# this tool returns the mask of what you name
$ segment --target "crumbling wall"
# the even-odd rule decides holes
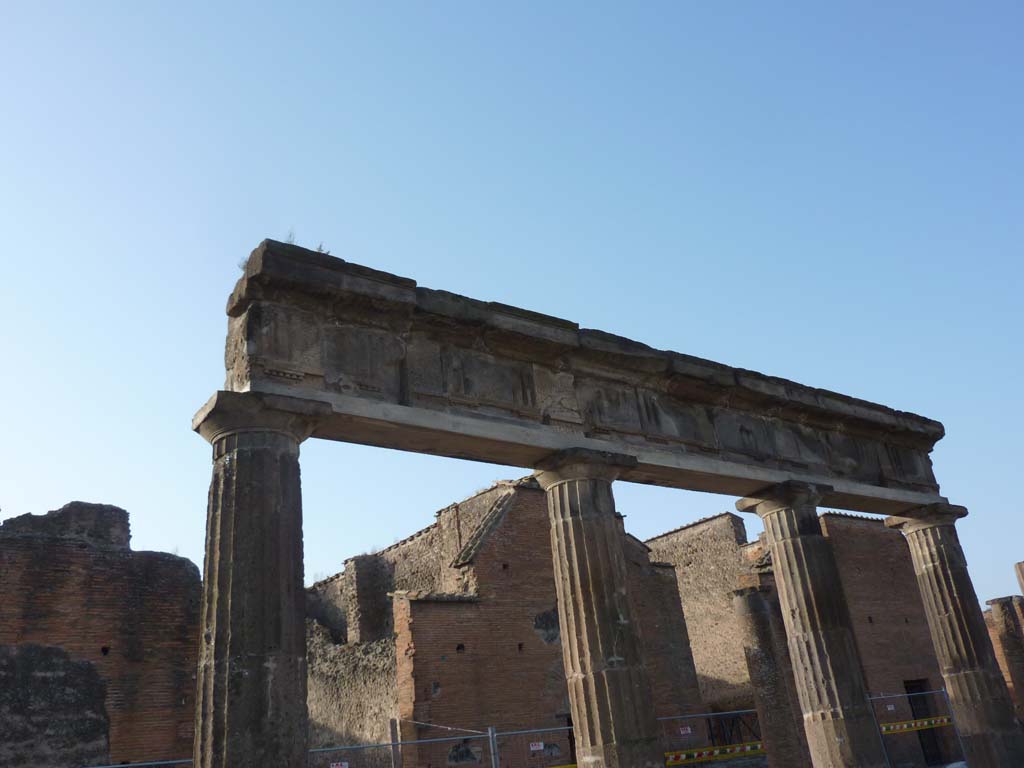
[[[433,524],[377,553],[356,556],[347,560],[343,572],[312,585],[307,592],[307,615],[328,628],[336,642],[366,642],[389,636],[393,631],[392,605],[387,593],[397,590],[454,593],[471,593],[475,588],[466,569],[452,567],[453,562],[499,497],[508,493],[513,484],[501,482],[463,501],[438,511]]]
[[[60,648],[28,644],[0,646],[0,764],[8,768],[56,768],[108,764],[110,760],[108,733],[109,722],[105,705],[106,689],[95,665],[86,661],[76,661]]]
[[[731,594],[749,572],[750,566],[742,551],[747,539],[743,521],[736,514],[724,513],[660,535],[647,541],[653,559],[673,565],[703,702],[712,708],[721,711],[749,708],[753,702],[741,636],[732,605]]]
[[[389,720],[397,716],[396,663],[394,638],[390,637],[371,642],[342,644],[335,643],[328,632],[315,621],[307,621],[308,702],[310,726],[310,747],[350,744],[382,743],[390,740]]]
[[[191,754],[199,625],[200,576],[197,567],[186,559],[165,553],[130,551],[128,513],[116,507],[75,502],[47,515],[18,517],[0,524],[0,581],[4,586],[4,599],[0,601],[0,644],[60,646],[73,660],[91,662],[106,685],[106,707],[110,724],[110,756],[113,762],[184,758]]]

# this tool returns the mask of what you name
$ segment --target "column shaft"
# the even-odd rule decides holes
[[[1012,688],[1010,693],[1018,720],[1024,720],[1024,627],[1022,627],[1022,614],[1024,614],[1024,596],[1010,596],[987,601],[991,611],[992,628],[994,639],[1001,649],[1006,673],[1004,677]]]
[[[789,649],[812,763],[815,768],[881,768],[887,764],[880,734],[867,700],[860,661],[850,623],[849,614],[835,558],[828,541],[823,537],[816,511],[817,489],[788,482],[765,493],[764,498],[743,500],[737,506],[742,511],[755,511],[763,518],[788,639]]]
[[[907,538],[937,657],[966,754],[966,759],[971,768],[993,768],[1024,764],[1024,742],[1014,715],[1006,684],[999,669],[976,594],[967,570],[967,564],[954,527],[955,519],[967,513],[963,508],[946,508],[954,511],[927,513],[915,518],[889,518],[887,525],[902,529]]]
[[[660,768],[663,764],[660,753],[649,681],[641,657],[640,643],[627,590],[627,574],[621,535],[609,477],[581,477],[582,472],[570,467],[565,471],[544,471],[538,476],[547,493],[563,656],[576,741],[577,763],[588,768]]]
[[[775,627],[777,606],[763,587],[752,587],[734,591],[733,604],[738,620],[749,674],[754,693],[761,735],[767,752],[769,768],[790,768],[811,763],[799,708],[792,682],[792,671],[789,661],[784,630]],[[782,619],[780,612],[777,618],[780,623]]]
[[[302,527],[298,439],[275,431],[237,431],[213,440],[213,476],[209,493],[194,757],[195,768],[236,768],[271,765],[286,768],[301,768],[306,762],[307,719]]]

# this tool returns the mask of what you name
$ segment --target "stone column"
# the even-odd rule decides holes
[[[797,700],[791,693],[792,670],[789,661],[784,630],[777,628],[769,588],[758,586],[733,591],[733,605],[737,616],[749,674],[754,693],[761,735],[768,757],[769,768],[791,768],[795,766],[805,766],[811,763]]]
[[[311,431],[310,421],[294,414],[274,410],[267,405],[275,399],[252,394],[220,392],[197,415],[193,425],[213,446],[213,475],[209,493],[193,762],[195,768],[228,768],[275,765],[284,768],[303,768],[306,764],[307,716],[306,700],[307,682],[299,444]]]
[[[1012,687],[1011,697],[1018,720],[1024,720],[1024,627],[1022,627],[1022,616],[1024,616],[1024,596],[1009,596],[986,601],[991,610],[991,618],[994,640],[1001,648],[1006,674],[1004,678]]]
[[[589,768],[659,768],[663,765],[649,681],[643,664],[639,637],[627,588],[627,570],[611,485],[621,468],[637,462],[631,457],[591,451],[572,450],[553,455],[539,465],[537,477],[547,495],[563,657],[576,742],[577,764]]]
[[[881,768],[887,764],[880,733],[867,700],[861,667],[838,569],[830,544],[822,535],[816,505],[826,488],[788,481],[737,503],[739,511],[757,513],[764,523],[787,634],[792,666],[812,763],[815,768]]]
[[[1023,595],[1024,593],[1024,562],[1020,562],[1015,564],[1015,571],[1020,589]]]
[[[999,669],[982,613],[955,528],[955,521],[967,514],[966,508],[935,503],[886,520],[887,526],[902,530],[908,542],[936,654],[970,768],[991,768],[1024,765],[1024,743],[1021,731],[1016,721],[1005,681]]]

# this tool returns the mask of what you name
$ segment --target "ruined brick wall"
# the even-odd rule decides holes
[[[0,764],[6,768],[65,768],[79,766],[108,764],[110,760],[108,732],[109,724],[105,703],[106,688],[93,663],[71,659],[61,648],[27,644],[0,646]]]
[[[678,588],[703,701],[713,709],[721,711],[750,708],[753,702],[741,637],[733,609],[731,593],[749,571],[749,564],[741,551],[747,540],[743,521],[736,514],[724,513],[647,540],[652,559],[674,565]]]
[[[409,720],[480,730],[491,724],[503,729],[565,726],[568,722],[568,706],[561,655],[546,500],[540,489],[520,489],[481,542],[471,562],[460,568],[477,587],[475,595],[463,598],[416,593],[398,597],[395,602],[396,635],[400,692],[399,705],[406,739],[446,735],[433,730],[411,727]],[[416,765],[444,765],[466,754],[466,745],[421,748],[414,757]],[[568,755],[568,739],[558,745],[559,754]]]
[[[453,593],[472,591],[476,586],[466,580],[471,577],[465,569],[452,569],[451,564],[497,499],[510,491],[514,484],[501,482],[463,501],[438,511],[433,524],[379,552],[350,558],[343,572],[314,584],[307,592],[307,615],[329,629],[337,641],[362,642],[388,636],[393,631],[391,602],[386,593],[397,590]]]
[[[106,707],[110,723],[110,757],[114,762],[183,758],[191,754],[199,625],[200,578],[198,568],[187,559],[163,553],[131,551],[128,547],[128,514],[119,508],[75,502],[47,516],[23,516],[0,525],[0,581],[4,586],[4,599],[0,601],[0,644],[60,646],[73,660],[92,662],[106,686]]]

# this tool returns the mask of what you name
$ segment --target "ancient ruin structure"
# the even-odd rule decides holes
[[[299,444],[310,436],[539,469],[548,500],[563,655],[579,761],[590,766],[640,766],[661,761],[651,746],[653,725],[640,637],[611,490],[615,478],[745,497],[738,506],[764,520],[807,740],[814,766],[884,766],[878,730],[868,725],[863,674],[834,555],[822,534],[816,510],[819,504],[886,515],[908,538],[936,652],[973,768],[1024,764],[1024,746],[955,534],[954,521],[965,512],[940,496],[928,455],[944,430],[935,421],[794,383],[650,347],[547,316],[418,287],[414,282],[293,246],[266,241],[251,256],[228,304],[227,383],[196,415],[193,426],[212,444],[214,465],[209,502],[195,764],[203,768],[256,764],[302,767],[306,743],[306,643],[303,602]]]
[[[403,742],[444,735],[416,723],[437,723],[477,730],[493,724],[501,730],[564,727],[572,722],[562,654],[561,632],[550,549],[546,495],[533,478],[502,483],[439,511],[433,525],[378,553],[349,559],[344,572],[311,587],[308,613],[316,620],[309,633],[309,712],[313,746],[389,741],[388,719],[400,719]],[[646,546],[624,532],[618,519],[615,534],[620,541],[655,713],[661,717],[702,712],[674,570],[650,561]],[[404,748],[402,757],[406,765],[450,765],[459,746],[447,743]],[[545,753],[573,763],[575,744],[566,732],[546,736]]]
[[[730,512],[675,529],[647,541],[654,557],[675,565],[703,698],[710,709],[729,710],[756,706],[770,756],[779,758],[779,765],[801,765],[801,734],[794,734],[784,712],[794,694],[788,691],[793,674],[771,560],[763,538],[749,543],[742,518]],[[943,685],[909,551],[904,538],[877,518],[828,512],[819,516],[820,529],[835,558],[866,689],[874,695],[940,689]],[[958,751],[952,731],[927,732],[920,738],[890,739],[887,746],[891,763],[924,765],[930,757],[951,762]],[[885,714],[888,721],[909,721],[921,713],[909,700],[892,699]],[[736,597],[729,591],[741,586]]]
[[[74,502],[44,516],[26,515],[5,520],[0,527],[0,580],[5,590],[0,605],[0,721],[11,728],[0,728],[0,766],[63,766],[182,758],[192,746],[200,592],[198,569],[187,559],[164,553],[131,551],[128,512],[114,506]]]

